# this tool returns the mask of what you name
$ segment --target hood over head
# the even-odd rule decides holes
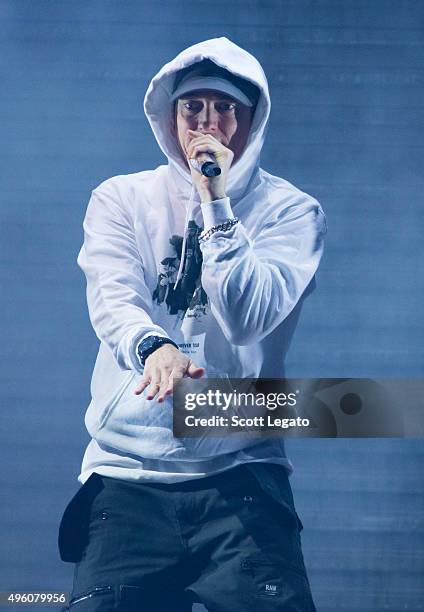
[[[209,60],[234,75],[234,82],[243,87],[243,83],[240,79],[248,81],[243,89],[249,93],[251,83],[259,89],[259,95],[253,117],[249,135],[244,149],[240,157],[230,168],[227,187],[227,195],[231,198],[238,198],[243,194],[253,173],[259,166],[260,154],[263,144],[270,111],[270,101],[267,80],[260,63],[249,53],[224,37],[204,41],[185,49],[172,60],[163,66],[150,83],[144,101],[144,109],[159,146],[166,156],[172,169],[176,171],[181,188],[185,191],[190,191],[192,181],[190,172],[183,158],[173,129],[174,115],[174,104],[172,97],[176,85],[186,73],[189,67],[204,60]]]

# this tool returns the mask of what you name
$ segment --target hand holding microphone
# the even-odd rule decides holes
[[[211,134],[202,132],[195,130],[188,130],[189,141],[186,147],[186,153],[187,161],[191,170],[191,174],[192,180],[200,196],[202,202],[208,202],[226,197],[226,187],[228,172],[234,157],[233,151],[226,146]]]

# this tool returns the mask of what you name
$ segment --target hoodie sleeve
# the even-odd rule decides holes
[[[83,224],[84,232],[84,243],[79,253],[77,262],[85,274],[87,282],[87,300],[90,319],[97,337],[109,347],[121,369],[126,370],[134,369],[143,373],[143,368],[137,354],[137,346],[141,339],[151,334],[169,337],[162,328],[154,324],[151,317],[152,309],[151,295],[145,283],[143,266],[136,243],[133,224],[130,211],[126,210],[116,190],[107,181],[92,192]]]
[[[228,341],[238,345],[247,345],[260,341],[270,333],[290,314],[315,274],[323,252],[323,237],[326,232],[325,216],[318,202],[301,192],[291,204],[269,218],[251,238],[241,222],[226,231],[216,231],[207,239],[200,243],[203,256],[202,285],[211,302],[211,309]],[[203,214],[208,220],[207,226],[222,223],[223,206],[227,208],[228,219],[228,203],[217,208],[218,216],[217,223],[212,219],[211,210],[212,203],[207,203]]]

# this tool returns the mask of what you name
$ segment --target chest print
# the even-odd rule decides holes
[[[206,294],[201,285],[202,254],[199,246],[198,237],[202,229],[192,220],[188,223],[186,243],[184,265],[179,283],[174,287],[182,255],[183,236],[172,235],[169,241],[171,253],[160,262],[157,283],[152,296],[153,302],[166,305],[168,312],[173,315],[178,313],[182,316],[199,318],[206,314],[208,299]]]

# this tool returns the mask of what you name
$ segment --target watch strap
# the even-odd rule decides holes
[[[151,335],[146,338],[140,342],[137,348],[138,354],[142,365],[144,366],[146,360],[152,353],[165,344],[170,344],[174,346],[178,349],[178,345],[170,339],[166,337]]]

